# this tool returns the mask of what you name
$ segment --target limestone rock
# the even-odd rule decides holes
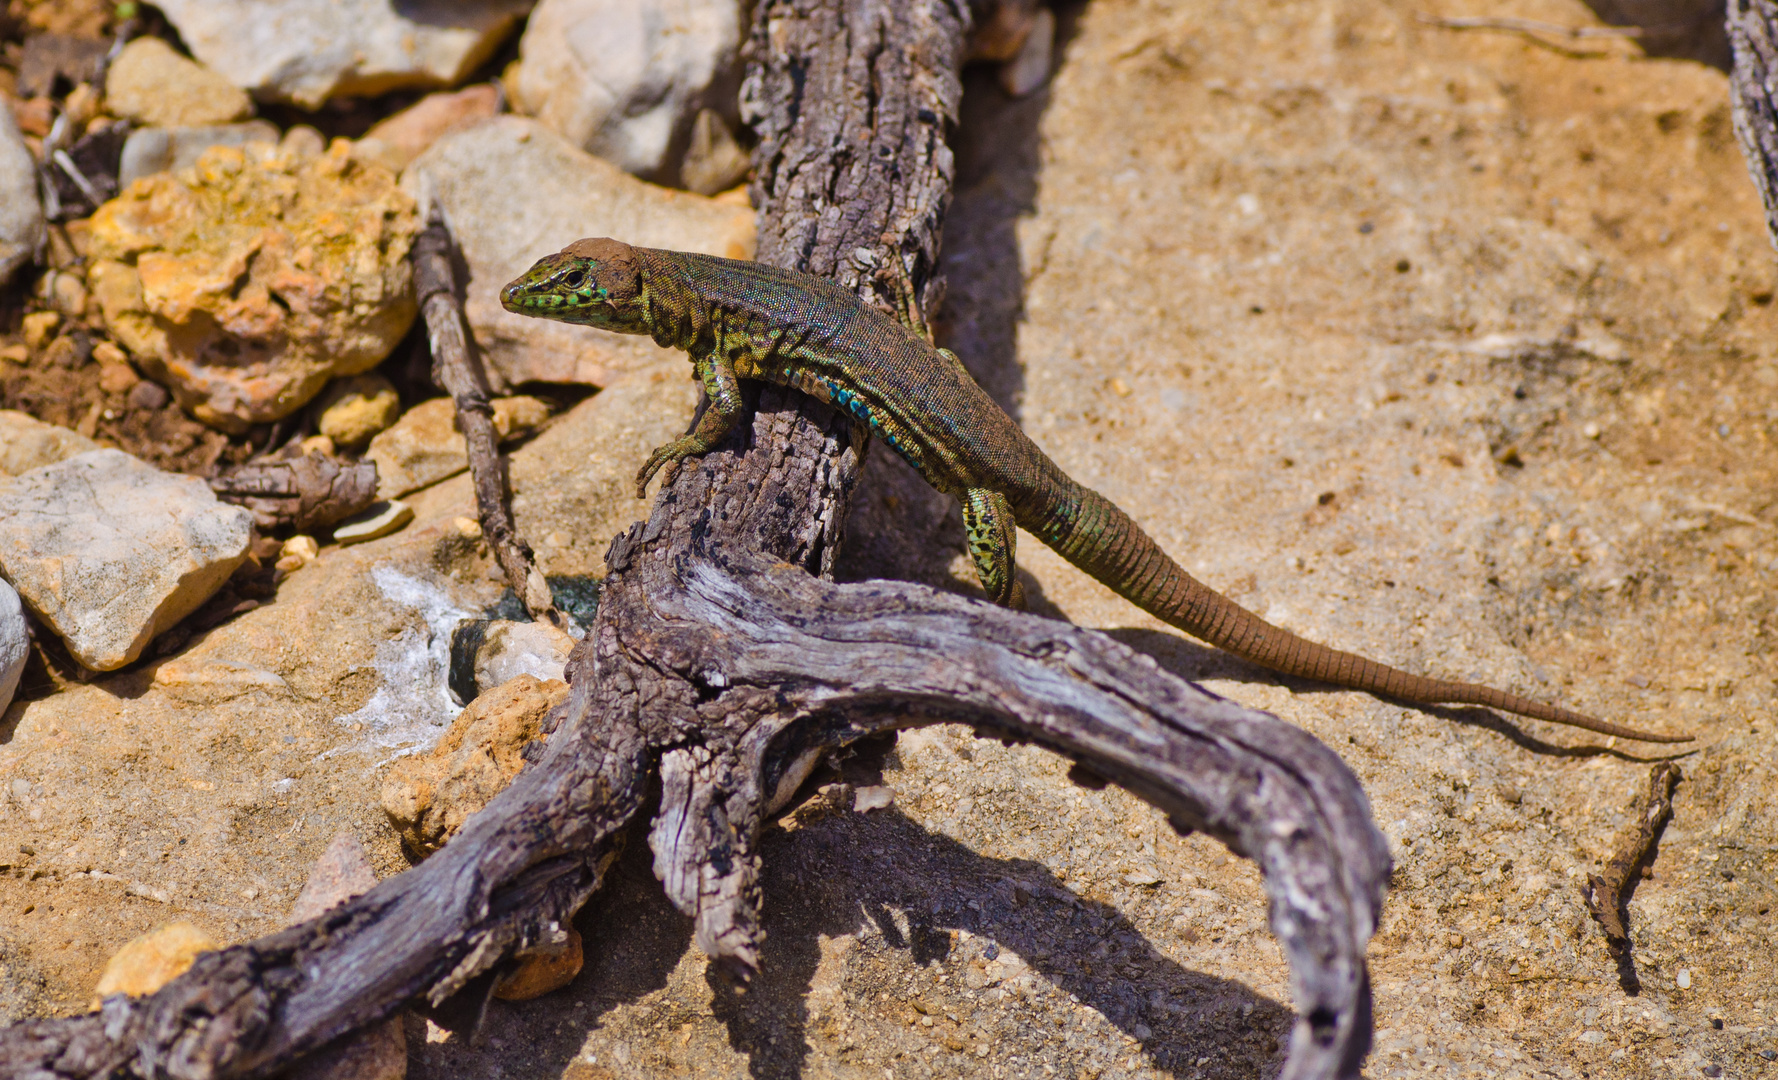
[[[408,108],[374,125],[358,143],[354,152],[400,171],[444,134],[495,116],[499,110],[499,92],[494,85],[483,83],[454,92],[428,95]]]
[[[45,226],[34,160],[19,131],[10,109],[0,100],[0,285],[8,284],[20,266],[30,260],[43,239]]]
[[[417,229],[411,200],[396,188],[388,169],[355,161],[344,139],[313,160],[293,147],[211,147],[192,170],[140,179],[92,216],[90,283],[109,329],[155,381],[168,385],[183,408],[205,423],[234,432],[288,415],[317,394],[331,377],[363,373],[378,364],[406,331],[415,312],[407,250]]]
[[[252,143],[278,144],[281,137],[276,126],[265,120],[254,120],[243,123],[192,127],[161,127],[141,128],[131,132],[125,141],[119,165],[119,186],[123,189],[139,178],[163,172],[175,172],[193,167],[203,152],[213,146],[227,146],[242,148]]]
[[[608,163],[578,150],[533,120],[502,117],[443,138],[404,172],[403,185],[417,191],[424,181],[443,205],[472,272],[466,303],[467,318],[491,368],[490,375],[513,385],[531,381],[607,385],[623,374],[660,364],[665,352],[645,337],[620,335],[514,314],[500,307],[497,290],[541,258],[584,236],[614,236],[629,243],[750,259],[755,239],[753,210],[642,183]]]
[[[392,383],[381,375],[365,375],[334,381],[318,401],[319,417],[317,424],[318,431],[339,447],[359,448],[397,421],[400,415],[400,398]]]
[[[29,635],[20,600],[16,591],[4,581],[0,579],[0,716],[4,715],[18,686],[29,653]]]
[[[389,820],[412,851],[423,856],[437,850],[515,777],[525,764],[522,751],[526,744],[541,737],[544,717],[568,697],[568,684],[557,680],[541,681],[530,675],[522,675],[481,695],[458,715],[447,734],[427,756],[400,759],[387,775],[381,801]]]
[[[128,942],[109,959],[94,992],[95,1006],[105,998],[119,993],[134,997],[143,997],[154,993],[190,968],[199,955],[222,948],[218,942],[190,922],[181,920],[169,923]]]
[[[345,95],[371,96],[406,87],[444,87],[460,81],[493,52],[531,5],[532,0],[406,0],[398,4],[383,0],[245,0],[221,4],[210,0],[166,0],[158,5],[196,57],[260,99],[284,100],[312,110],[331,97]]]
[[[33,610],[61,636],[73,656],[86,667],[105,672],[132,662],[155,635],[170,628],[211,596],[245,558],[252,530],[252,515],[244,509],[220,504],[202,479],[164,473],[120,451],[100,448],[31,471],[0,484],[0,569]]]
[[[568,634],[547,622],[529,621],[493,620],[481,629],[480,641],[473,658],[473,678],[478,691],[483,692],[523,675],[545,680],[564,680],[566,663],[575,643]]]
[[[391,427],[374,437],[365,458],[376,463],[378,471],[378,497],[392,499],[464,471],[468,466],[466,442],[456,426],[455,406],[450,398],[434,398],[414,406]],[[549,416],[549,404],[535,397],[518,396],[493,399],[495,431],[502,441],[523,437],[538,429]]]
[[[221,75],[177,53],[165,41],[153,36],[139,36],[127,44],[109,66],[105,81],[105,100],[108,112],[147,125],[161,127],[186,127],[225,124],[250,116],[253,110],[251,98]]]
[[[0,477],[15,476],[98,448],[98,444],[72,430],[42,422],[24,413],[11,410],[0,410]]]
[[[634,174],[657,178],[673,164],[668,155],[682,145],[700,105],[716,101],[715,86],[734,86],[733,71],[741,35],[741,4],[734,0],[540,0],[520,41],[520,61],[509,84],[515,108],[536,117],[570,142]]]

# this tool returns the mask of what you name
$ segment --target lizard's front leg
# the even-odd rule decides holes
[[[646,488],[657,471],[664,465],[676,466],[685,457],[707,453],[722,441],[741,419],[745,411],[738,380],[731,361],[724,357],[713,354],[703,358],[694,358],[695,373],[703,385],[709,404],[690,432],[656,449],[638,472],[636,492],[639,499],[646,497]]]
[[[1016,523],[1010,504],[1003,494],[985,488],[971,488],[964,492],[961,500],[968,547],[982,585],[990,601],[1019,611],[1025,608],[1022,588],[1016,577]]]

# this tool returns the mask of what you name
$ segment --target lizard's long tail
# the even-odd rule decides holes
[[[1166,622],[1225,651],[1280,672],[1410,702],[1474,704],[1606,734],[1648,742],[1689,742],[1691,737],[1647,733],[1478,684],[1422,677],[1311,641],[1269,623],[1191,577],[1126,514],[1102,495],[1056,472],[1060,483],[1047,485],[1049,497],[1020,517],[1023,524],[1069,561],[1138,606]]]

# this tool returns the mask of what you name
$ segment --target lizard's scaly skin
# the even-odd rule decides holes
[[[1011,518],[1082,570],[1165,622],[1228,652],[1281,672],[1410,702],[1474,704],[1641,741],[1678,742],[1690,737],[1649,734],[1478,684],[1421,677],[1304,639],[1263,620],[1191,577],[1116,505],[1067,476],[971,378],[956,358],[830,282],[793,271],[701,255],[633,247],[608,239],[582,240],[543,260],[501,292],[504,306],[515,312],[653,337],[659,344],[688,351],[712,403],[692,433],[657,450],[638,478],[638,495],[658,467],[715,447],[743,413],[736,379],[757,379],[797,388],[848,411],[918,470],[936,489],[962,498],[972,552],[990,597],[1006,605],[1022,603],[1014,571]]]

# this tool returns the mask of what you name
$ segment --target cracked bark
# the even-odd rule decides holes
[[[1753,181],[1762,196],[1770,240],[1778,248],[1778,4],[1772,0],[1728,0],[1727,22],[1734,58],[1730,79],[1734,124]]]
[[[415,1002],[458,1030],[474,1024],[494,978],[528,950],[542,947],[594,890],[658,769],[664,798],[648,836],[667,895],[695,920],[695,941],[723,968],[742,981],[757,967],[761,936],[757,840],[767,813],[791,794],[822,751],[876,732],[935,722],[967,722],[985,735],[1045,744],[1152,802],[1180,829],[1203,830],[1261,865],[1299,1016],[1283,1077],[1356,1076],[1370,1039],[1370,992],[1364,957],[1390,869],[1359,783],[1332,752],[1294,727],[1210,695],[1101,634],[898,582],[835,585],[829,580],[865,444],[841,415],[792,391],[758,387],[755,416],[722,448],[680,470],[643,521],[613,541],[598,618],[570,661],[570,709],[543,757],[428,861],[309,923],[210,955],[149,999],[112,998],[90,1016],[26,1022],[0,1033],[0,1075],[48,1078],[113,1076],[258,1077]],[[743,105],[761,140],[755,156],[762,260],[831,276],[922,329],[940,294],[936,250],[953,166],[943,138],[956,113],[968,8],[941,0],[760,0],[750,42]]]

